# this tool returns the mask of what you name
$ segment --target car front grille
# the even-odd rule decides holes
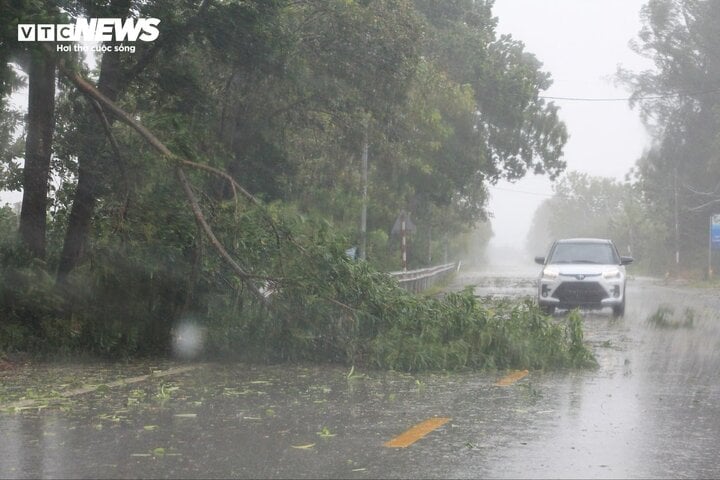
[[[599,304],[604,299],[609,297],[604,288],[598,282],[564,282],[553,292],[552,296],[564,304],[576,305],[595,304]]]

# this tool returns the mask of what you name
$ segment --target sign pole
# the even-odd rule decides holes
[[[408,235],[416,232],[417,230],[409,215],[405,210],[401,210],[391,230],[391,235],[395,236],[399,236],[403,271],[407,271],[407,259]]]
[[[405,214],[404,211],[401,215],[401,245],[402,261],[402,265],[403,271],[407,271],[407,257],[406,234],[406,225]]]
[[[710,215],[710,233],[708,243],[708,281],[713,274],[712,267],[712,254],[713,250],[720,250],[720,214],[716,214],[714,215]]]
[[[713,256],[712,254],[713,250],[720,250],[720,214],[715,214],[710,216],[709,234],[708,257],[708,281],[713,276],[712,263]]]

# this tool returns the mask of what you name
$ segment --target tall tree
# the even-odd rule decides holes
[[[46,251],[47,208],[55,115],[55,87],[56,79],[54,62],[44,51],[40,44],[17,42],[17,24],[22,23],[56,23],[60,18],[59,8],[50,3],[27,0],[13,2],[2,1],[3,19],[0,23],[0,93],[2,97],[0,108],[3,112],[3,131],[8,132],[14,116],[7,110],[6,99],[17,84],[12,64],[25,71],[28,79],[28,108],[25,127],[24,165],[21,185],[11,183],[5,187],[23,188],[23,197],[19,228],[20,239],[32,256],[44,258]],[[12,169],[14,165],[13,150],[4,145],[2,149],[6,155],[2,161]],[[9,142],[12,135],[3,137],[3,143]]]
[[[23,195],[19,229],[21,241],[35,257],[44,258],[46,251],[46,228],[51,156],[55,114],[55,88],[56,78],[54,61],[40,51],[32,51],[30,55],[28,74],[28,112],[27,117],[25,159],[23,174]]]
[[[493,0],[453,0],[449,2],[419,1],[418,6],[429,23],[430,41],[425,44],[425,52],[455,83],[471,86],[475,96],[477,115],[475,128],[484,145],[485,162],[482,168],[485,178],[492,183],[504,177],[510,180],[521,178],[529,172],[537,174],[547,173],[553,179],[564,170],[565,164],[562,158],[563,148],[567,139],[567,130],[558,117],[558,107],[539,97],[552,83],[550,74],[541,70],[542,64],[534,55],[526,51],[524,44],[508,35],[497,36],[495,29],[498,20],[492,16]]]
[[[58,280],[63,281],[81,259],[89,237],[90,228],[98,199],[108,190],[108,183],[112,184],[109,165],[113,156],[118,163],[117,153],[109,148],[106,129],[102,127],[104,120],[97,117],[105,115],[101,108],[86,101],[78,115],[77,137],[81,143],[77,147],[78,177],[63,247],[58,266]],[[180,46],[173,42],[179,42],[196,27],[195,17],[180,16],[179,25],[168,22],[166,34],[154,44],[141,49],[136,60],[129,59],[121,53],[113,51],[104,53],[100,61],[100,72],[97,89],[111,101],[116,101],[152,62],[163,48],[166,55]],[[168,3],[160,1],[148,4],[136,4],[131,0],[112,0],[108,2],[70,2],[67,6],[71,13],[96,17],[128,18],[135,14],[135,9],[173,7],[169,12],[179,14],[188,12],[178,12],[175,2]],[[198,17],[205,13],[210,0],[204,0],[197,6],[191,6],[188,10]],[[110,126],[113,121],[112,115],[106,115],[107,122]],[[112,47],[118,42],[111,42]]]
[[[634,46],[637,51],[655,62],[655,70],[643,72],[620,71],[619,76],[633,88],[633,104],[638,105],[654,138],[653,148],[637,162],[638,183],[644,191],[651,213],[666,226],[666,258],[678,269],[703,267],[706,263],[708,219],[720,206],[720,98],[717,80],[720,76],[720,31],[717,27],[720,17],[720,2],[699,0],[650,0],[642,10],[644,25]]]

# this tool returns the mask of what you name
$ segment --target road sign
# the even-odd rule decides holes
[[[417,229],[414,223],[410,219],[409,214],[403,211],[398,216],[392,227],[391,231],[391,235],[400,235],[402,230],[402,223],[405,222],[405,229],[406,233],[415,233]]]
[[[720,250],[720,214],[716,214],[711,217],[710,236],[711,249],[715,250]]]

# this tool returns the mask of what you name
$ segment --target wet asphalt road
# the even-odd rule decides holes
[[[255,366],[232,364],[200,364],[192,371],[77,395],[49,408],[29,408],[18,413],[0,413],[0,477],[167,478],[287,477],[292,478],[544,477],[557,478],[720,477],[720,296],[714,291],[666,285],[648,278],[629,281],[627,313],[624,319],[613,319],[609,311],[585,314],[585,336],[601,365],[597,371],[533,372],[507,388],[494,385],[505,372],[408,375],[399,373],[353,372],[335,366]],[[459,276],[456,287],[473,283],[477,295],[532,295],[535,271],[505,269],[500,273],[467,272]],[[387,448],[382,444],[420,422],[434,416],[452,419],[407,448]],[[646,320],[661,305],[674,305],[675,313],[663,327]],[[60,383],[83,369],[75,366],[47,367]],[[688,325],[685,308],[692,308],[692,323]],[[141,365],[128,365],[127,369],[143,370]]]

